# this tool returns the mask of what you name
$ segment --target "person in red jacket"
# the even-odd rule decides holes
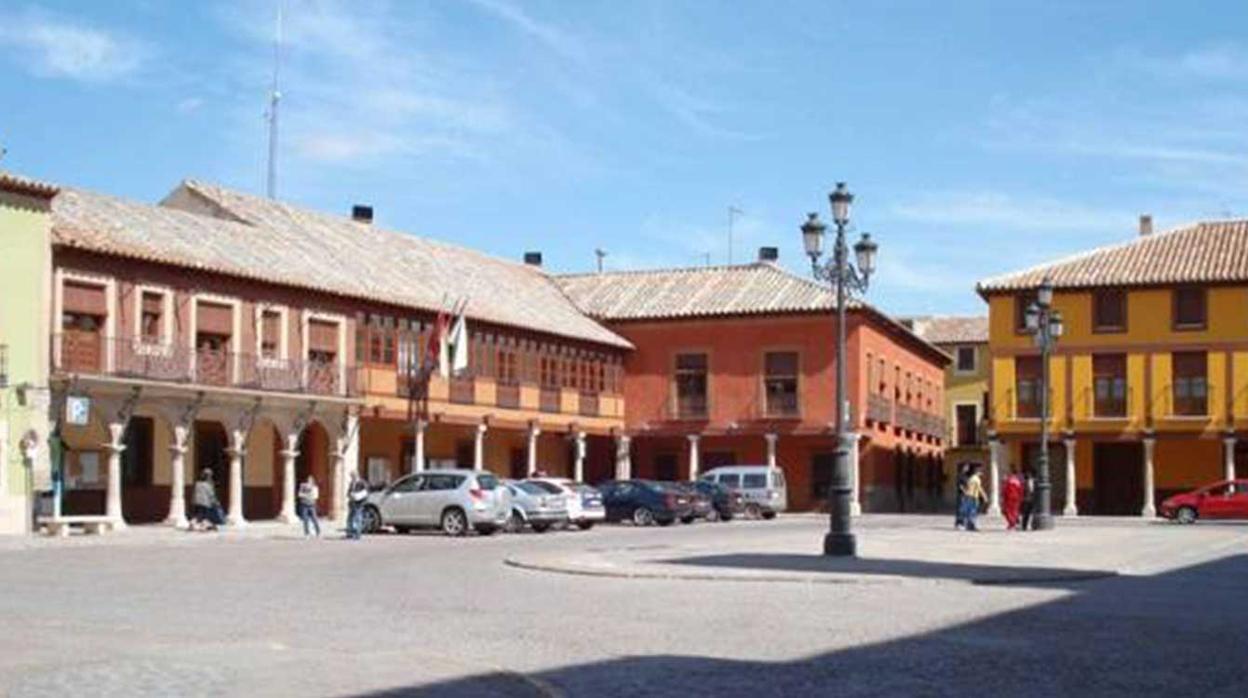
[[[1003,498],[1002,507],[1008,530],[1016,530],[1018,526],[1023,495],[1023,483],[1017,472],[1012,472],[1006,479],[1003,491]]]

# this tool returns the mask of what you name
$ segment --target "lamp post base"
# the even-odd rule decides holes
[[[1055,526],[1054,518],[1052,514],[1038,514],[1033,517],[1032,528],[1034,530],[1052,530]]]
[[[824,555],[835,557],[855,557],[857,553],[856,535],[849,532],[842,533],[830,532],[825,535],[824,542]]]

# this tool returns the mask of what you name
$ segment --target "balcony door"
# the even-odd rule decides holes
[[[962,447],[975,446],[978,442],[978,404],[957,404],[955,408],[957,435],[957,446]]]
[[[103,367],[104,345],[105,339],[103,335],[107,314],[106,286],[66,281],[63,287],[61,329],[62,336],[61,353],[62,366],[70,372],[99,373]]]
[[[233,330],[233,308],[229,305],[199,301],[196,305],[196,334],[195,341],[197,382],[212,385],[227,385],[230,381],[230,355]]]

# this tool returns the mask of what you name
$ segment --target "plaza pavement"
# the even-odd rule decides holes
[[[1079,519],[1046,533],[955,533],[946,517],[868,516],[859,520],[864,562],[831,567],[817,555],[825,520],[810,515],[777,520],[640,529],[624,526],[574,532],[452,540],[435,535],[378,535],[359,542],[300,539],[293,528],[260,524],[240,533],[193,534],[141,527],[111,537],[62,540],[9,539],[0,544],[0,694],[13,696],[502,695],[1152,695],[1160,693],[1242,696],[1248,648],[1248,526],[1207,524],[1185,527],[1131,520]],[[609,566],[591,576],[514,567],[524,563]]]

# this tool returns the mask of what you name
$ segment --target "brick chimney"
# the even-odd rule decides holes
[[[369,205],[357,204],[352,206],[352,212],[351,216],[353,221],[365,224],[372,224],[374,216],[373,206]]]
[[[759,248],[758,255],[758,261],[763,262],[778,262],[778,248],[773,246],[764,246]]]
[[[529,251],[524,253],[523,259],[525,264],[537,267],[541,267],[543,264],[543,257],[541,252],[537,251]]]
[[[1139,217],[1139,235],[1143,237],[1151,235],[1153,232],[1153,220],[1151,215],[1147,214],[1141,214]]]

